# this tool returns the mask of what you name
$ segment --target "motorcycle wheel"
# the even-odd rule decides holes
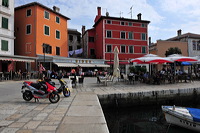
[[[69,97],[70,95],[70,90],[67,88],[63,88],[63,94],[65,97]]]
[[[49,101],[52,103],[57,103],[60,99],[60,95],[59,94],[55,94],[51,93],[49,96]]]
[[[32,93],[29,91],[25,91],[23,94],[23,99],[26,101],[30,101],[33,97]]]

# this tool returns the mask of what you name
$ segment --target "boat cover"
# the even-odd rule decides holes
[[[200,122],[200,109],[194,108],[186,108],[192,116],[194,121],[196,122]]]

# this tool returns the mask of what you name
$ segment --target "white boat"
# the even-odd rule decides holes
[[[200,109],[194,108],[181,107],[171,106],[162,106],[162,111],[164,112],[165,118],[167,122],[168,123],[172,124],[185,128],[195,131],[200,132]]]

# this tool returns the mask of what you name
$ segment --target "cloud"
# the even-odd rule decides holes
[[[161,6],[164,11],[175,13],[180,14],[190,14],[190,10],[191,11],[199,10],[199,5],[196,3],[199,3],[199,0],[161,0],[163,1],[159,1]]]
[[[102,15],[105,15],[108,11],[110,16],[117,17],[131,18],[130,9],[132,6],[132,18],[137,20],[137,14],[142,12],[142,19],[150,21],[149,28],[149,34],[152,38],[152,40],[163,39],[167,39],[176,36],[176,31],[181,28],[183,32],[189,32],[199,34],[200,32],[200,9],[198,4],[199,0],[151,0],[99,0],[34,0],[50,8],[52,8],[54,5],[60,7],[60,13],[72,19],[68,21],[68,28],[74,28],[81,32],[82,25],[86,25],[86,29],[91,29],[94,23],[94,20],[97,13],[97,7],[100,6],[102,10]],[[28,0],[15,0],[15,6],[18,6],[32,2]]]

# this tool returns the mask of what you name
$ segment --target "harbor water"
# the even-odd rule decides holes
[[[104,113],[107,123],[110,133],[193,133],[193,131],[173,125],[168,124],[165,120],[164,115],[161,109],[161,105],[157,105],[153,106],[145,106],[137,107],[137,106],[129,108],[109,108],[103,109]],[[188,105],[183,105],[186,106]]]

